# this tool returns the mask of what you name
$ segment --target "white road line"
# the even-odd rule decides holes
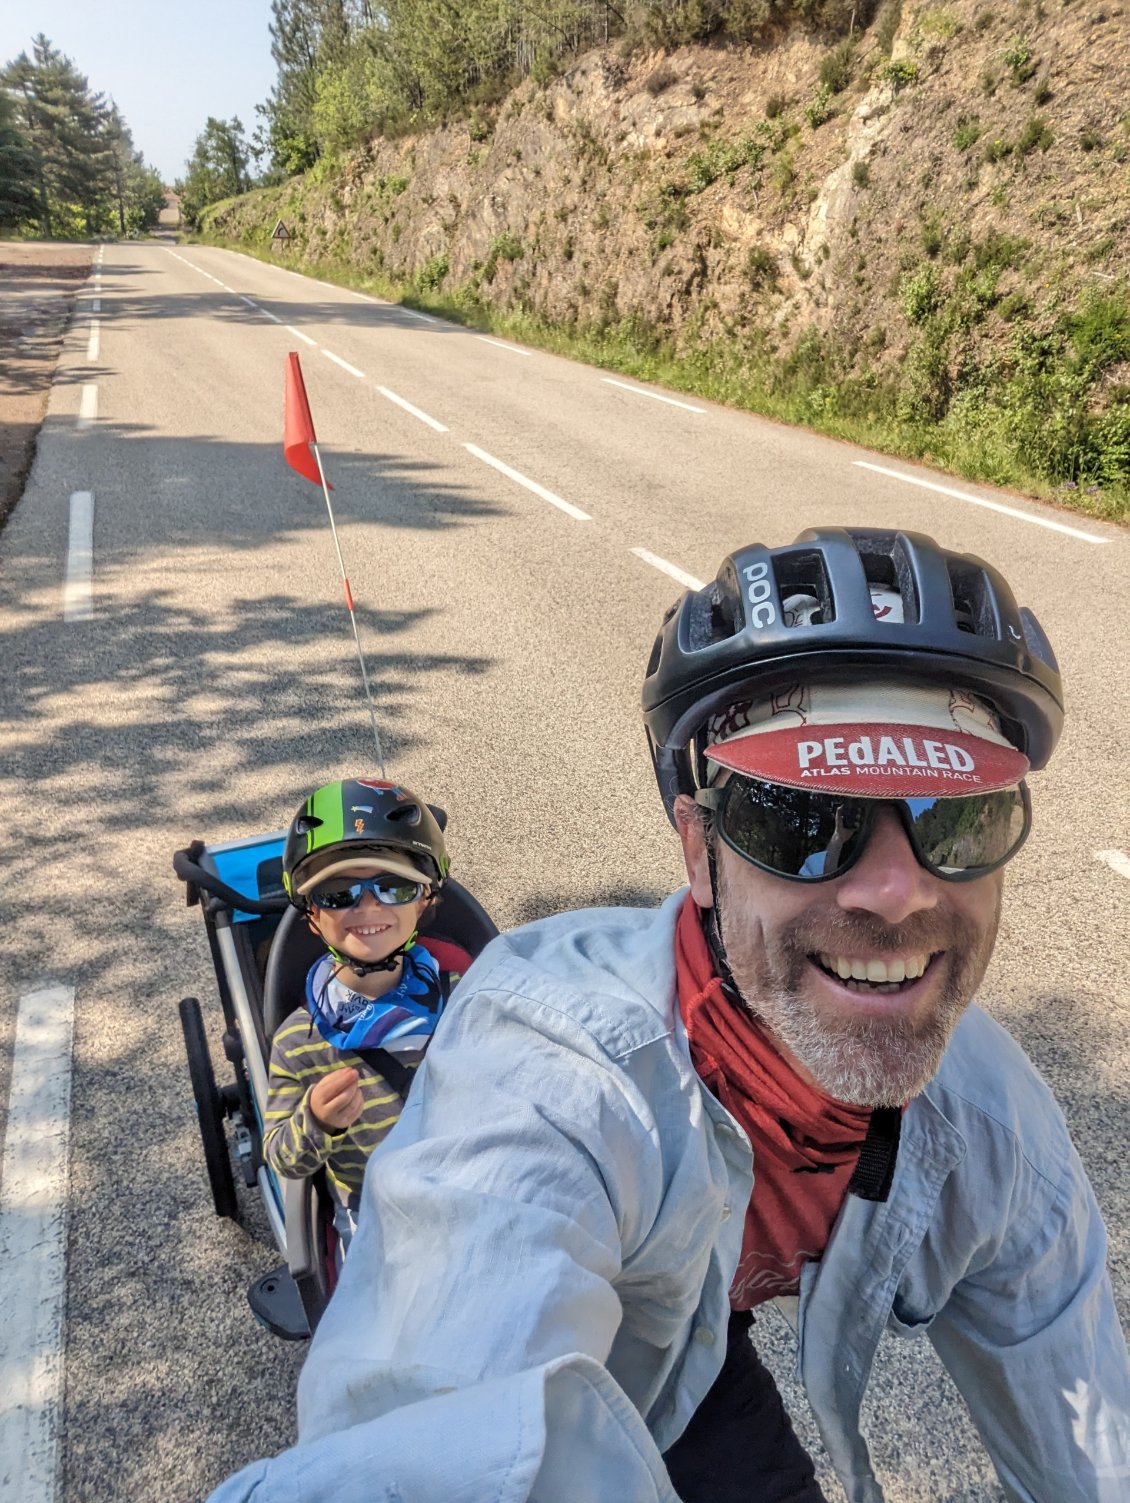
[[[546,489],[473,444],[464,444],[465,449],[483,462],[491,466],[518,484],[561,510],[578,521],[592,520],[589,515]]]
[[[90,322],[86,359],[88,363],[97,362],[99,355],[99,320],[92,318]]]
[[[92,425],[97,419],[98,407],[98,388],[96,383],[84,383],[82,389],[79,412],[76,422],[78,428],[86,428]]]
[[[360,379],[364,379],[364,373],[344,360],[340,357],[328,350],[321,349],[324,356],[355,377]]]
[[[96,296],[91,299],[91,308],[93,312],[99,312],[101,309],[101,298]]]
[[[1068,535],[1093,544],[1106,544],[1110,539],[1093,535],[1081,530],[1001,504],[885,467],[862,461],[853,461],[856,466],[987,509],[1008,515],[1020,520]]]
[[[512,353],[526,357],[530,356],[532,352],[517,347],[485,336],[475,335],[476,339]]]
[[[1104,862],[1123,877],[1130,879],[1130,856],[1120,850],[1103,850],[1095,853],[1097,859]]]
[[[689,590],[698,590],[703,588],[703,582],[674,565],[647,550],[640,548],[631,548],[630,552],[648,564],[664,573]]]
[[[93,518],[93,493],[89,491],[73,492],[70,498],[69,533],[63,599],[63,618],[68,622],[93,619],[92,594]]]
[[[281,325],[282,321],[279,317],[263,307],[259,306],[258,311],[270,320]]]
[[[3,1160],[0,1170],[0,1266],[4,1271],[4,1295],[0,1311],[0,1491],[21,1503],[54,1503],[62,1393],[68,1187],[68,1161],[74,990],[60,985],[47,985],[19,999]]]
[[[254,300],[242,294],[237,294],[240,300],[253,308],[257,308],[258,306]]]
[[[611,378],[601,378],[603,382],[633,393],[639,395],[698,414],[705,414],[708,410],[697,406]]]
[[[298,329],[293,326],[287,325],[282,326],[290,333],[300,340],[311,346],[316,346],[316,341]]]
[[[438,432],[445,433],[449,431],[447,427],[384,386],[378,386],[377,390],[386,398],[433,429]]]
[[[399,307],[399,311],[410,317],[432,324],[436,324],[442,321],[436,318],[405,307]],[[391,305],[390,306],[395,307],[398,305]]]

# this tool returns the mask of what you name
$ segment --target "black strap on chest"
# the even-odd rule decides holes
[[[416,1072],[406,1065],[389,1051],[379,1048],[356,1049],[352,1051],[367,1065],[381,1075],[398,1094],[402,1102],[406,1101]]]
[[[352,1050],[360,1059],[384,1078],[400,1097],[402,1104],[406,1101],[416,1074],[416,1070],[406,1065],[394,1054],[383,1048],[377,1047]],[[441,993],[445,1006],[452,989],[452,975],[444,970],[439,976]]]
[[[901,1132],[902,1110],[897,1107],[878,1107],[872,1111],[866,1136],[855,1168],[847,1186],[847,1192],[869,1201],[886,1202],[892,1184]]]

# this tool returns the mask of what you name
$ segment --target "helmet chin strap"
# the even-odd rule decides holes
[[[356,959],[344,951],[332,945],[307,913],[311,926],[326,945],[327,950],[340,969],[347,969],[359,978],[381,972],[394,971],[400,963],[401,956],[413,945],[419,933],[415,929],[404,942],[386,956],[378,960],[370,961]]]
[[[742,1005],[746,1005],[742,994],[732,974],[726,957],[722,933],[720,895],[717,868],[715,843],[712,833],[707,842],[707,857],[712,899],[712,908],[706,919],[704,930],[717,973],[732,1000]]]

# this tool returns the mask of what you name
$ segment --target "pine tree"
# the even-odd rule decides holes
[[[251,185],[249,166],[249,149],[240,120],[235,116],[230,122],[208,117],[204,129],[196,139],[193,155],[187,163],[185,177],[176,184],[182,200],[182,211],[189,223],[196,223],[202,210],[210,204],[246,192]]]
[[[0,92],[0,227],[7,231],[33,224],[38,220],[40,207],[34,155],[26,138],[17,126],[15,103],[5,94]]]

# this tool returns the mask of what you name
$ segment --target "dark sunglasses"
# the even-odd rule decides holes
[[[927,871],[946,881],[970,881],[994,871],[1017,853],[1031,830],[1031,805],[1024,782],[1007,789],[955,798],[922,797],[888,801],[807,790],[735,775],[721,787],[698,790],[696,801],[713,812],[720,837],[742,857],[766,872],[792,881],[819,882],[840,877],[860,858],[873,828],[875,808],[892,808],[897,812],[917,860]]]
[[[358,904],[365,892],[371,893],[378,903],[387,906],[401,906],[419,899],[425,891],[425,883],[408,881],[401,877],[388,875],[363,878],[315,889],[307,895],[310,904],[326,910],[346,910]]]

